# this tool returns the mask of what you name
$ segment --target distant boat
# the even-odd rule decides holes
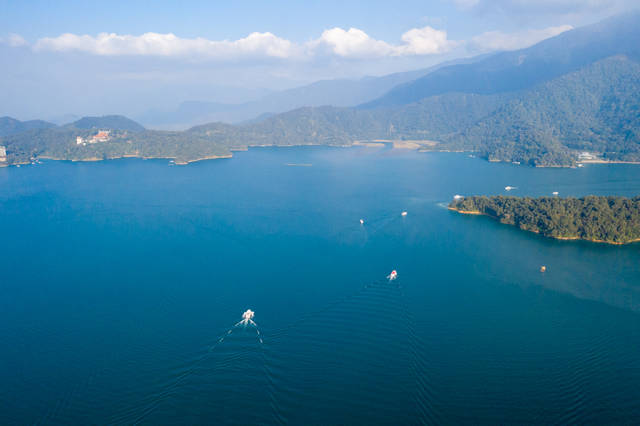
[[[555,196],[559,195],[559,192],[558,191],[555,191],[551,194]]]
[[[516,189],[517,189],[517,187],[507,186],[505,188],[506,191],[510,191]]]
[[[364,224],[364,220],[362,219],[360,219],[360,224]]]
[[[405,211],[404,210],[401,214],[402,217],[407,216],[407,212]]]
[[[545,267],[544,265],[540,267],[540,272],[544,273],[545,271],[546,273],[546,265]]]
[[[456,200],[462,199],[465,198],[461,195],[456,195],[458,194],[454,195],[453,199]]]
[[[387,277],[389,281],[392,281],[396,279],[397,277],[397,272],[396,270],[392,270],[390,274]]]

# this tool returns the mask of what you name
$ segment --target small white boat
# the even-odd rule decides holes
[[[397,278],[397,274],[398,275],[396,270],[392,270],[390,274],[387,277],[388,280],[391,281],[395,280]]]
[[[560,194],[559,193],[558,191],[554,191],[553,193],[552,191],[552,195],[556,196]]]
[[[458,194],[454,195],[453,199],[456,200],[458,200],[464,198],[462,195],[456,195]]]
[[[362,219],[360,219],[360,223],[361,225],[364,224],[364,220]]]
[[[518,188],[516,187],[510,186],[506,186],[505,189],[506,191],[510,191]]]
[[[403,211],[401,214],[401,216],[405,217],[406,215],[407,217],[407,211]]]

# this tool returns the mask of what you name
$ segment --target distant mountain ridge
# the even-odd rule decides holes
[[[106,115],[108,116],[88,117],[84,117],[74,122],[67,125],[66,126],[74,127],[80,129],[100,129],[123,130],[135,132],[140,132],[146,129],[140,124],[122,115]]]
[[[521,92],[475,123],[448,138],[449,145],[458,149],[477,150],[490,160],[516,161],[533,165],[558,164],[571,164],[574,151],[587,151],[600,154],[604,159],[612,161],[640,161],[640,64],[623,56],[614,56],[594,63],[581,69]]]
[[[579,69],[589,64],[611,56],[621,54],[635,60],[640,59],[640,11],[634,11],[626,14],[610,18],[592,25],[571,30],[538,43],[528,48],[500,53],[470,64],[460,64],[443,67],[425,76],[398,86],[379,98],[361,105],[360,108],[377,108],[409,104],[431,96],[452,92],[483,94],[492,94],[525,89]]]
[[[0,117],[0,137],[7,136],[24,132],[29,130],[36,129],[42,129],[46,128],[55,127],[55,124],[51,123],[41,120],[36,120],[22,121],[9,117]]]
[[[205,123],[219,121],[230,123],[241,123],[247,121],[254,121],[259,117],[266,117],[304,107],[332,106],[337,107],[352,107],[371,100],[383,95],[393,88],[400,84],[414,80],[438,69],[451,64],[475,62],[488,55],[459,59],[438,64],[427,68],[375,77],[366,77],[359,79],[345,79],[323,80],[306,85],[269,94],[255,101],[238,104],[230,104],[201,101],[186,101],[180,104],[177,109],[170,111],[150,111],[137,117],[143,123],[150,127],[169,129],[186,128]]]

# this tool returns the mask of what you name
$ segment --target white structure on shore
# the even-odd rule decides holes
[[[584,161],[595,160],[597,159],[596,155],[593,154],[589,152],[586,151],[581,153],[578,156],[579,161]]]
[[[110,130],[99,130],[97,134],[94,135],[90,138],[85,139],[81,136],[77,136],[76,141],[76,145],[86,145],[87,143],[92,144],[100,142],[107,142],[110,138]]]
[[[6,154],[6,149],[4,146],[0,146],[0,162],[5,162],[7,161]]]

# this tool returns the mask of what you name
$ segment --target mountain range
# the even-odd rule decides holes
[[[55,124],[47,122],[48,121],[38,120],[20,121],[10,117],[0,117],[0,137],[7,136],[24,132],[29,130],[36,129],[44,129],[48,128],[55,127]]]
[[[448,61],[428,68],[404,72],[400,72],[378,77],[369,76],[359,79],[345,79],[323,80],[307,85],[265,95],[255,101],[234,104],[204,101],[184,101],[176,109],[163,111],[159,110],[150,110],[135,118],[146,126],[154,129],[181,130],[197,125],[215,121],[231,123],[241,123],[271,116],[280,113],[303,107],[335,106],[340,107],[353,107],[378,98],[400,84],[412,81],[444,67],[455,64],[471,63],[480,60],[486,56],[479,56]]]
[[[410,140],[422,149],[475,151],[491,161],[509,161],[538,166],[567,166],[575,164],[581,151],[587,151],[608,161],[640,161],[640,11],[611,18],[596,24],[569,31],[525,49],[499,53],[418,71],[356,81],[329,81],[269,96],[258,102],[236,106],[184,104],[176,123],[188,119],[199,121],[199,112],[206,110],[239,118],[260,117],[235,125],[218,122],[197,126],[184,131],[145,130],[141,125],[123,117],[86,118],[59,128],[49,123],[0,121],[1,144],[6,145],[9,162],[23,162],[38,156],[66,159],[116,158],[121,156],[168,157],[184,162],[210,157],[230,155],[232,151],[252,145],[293,145],[316,144],[350,145],[356,141],[377,140]],[[116,129],[109,143],[75,146],[75,137],[86,135],[98,128]],[[301,101],[305,106],[277,114],[277,108],[297,106]]]

